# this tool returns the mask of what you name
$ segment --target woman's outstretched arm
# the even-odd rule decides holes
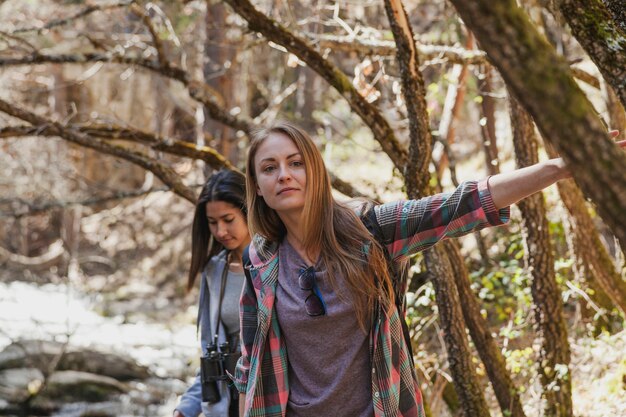
[[[510,172],[495,175],[490,177],[488,181],[488,185],[493,199],[494,204],[498,209],[509,206],[535,193],[540,191],[558,181],[563,179],[572,178],[564,162],[561,158],[556,158]],[[615,142],[622,147],[626,147],[626,141]],[[611,131],[611,137],[616,137],[619,131]]]

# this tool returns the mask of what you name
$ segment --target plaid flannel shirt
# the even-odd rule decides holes
[[[242,354],[232,379],[239,392],[246,394],[245,417],[285,417],[289,392],[288,371],[288,359],[284,340],[276,317],[274,305],[279,265],[277,242],[269,242],[256,235],[249,249],[251,265],[247,266],[248,277],[240,302]],[[496,210],[488,186],[488,178],[479,182],[471,181],[462,183],[454,192],[439,194],[417,200],[401,201],[380,205],[374,208],[377,221],[381,228],[390,257],[395,262],[400,262],[410,255],[426,249],[443,239],[460,236],[485,227],[504,224],[509,219],[509,208]],[[391,316],[378,306],[370,331],[370,348],[372,364],[371,382],[375,417],[424,417],[423,403],[414,368],[403,336],[400,313],[395,308]],[[396,292],[403,296],[407,282],[394,282]]]

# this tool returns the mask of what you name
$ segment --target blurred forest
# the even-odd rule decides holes
[[[622,0],[356,0],[337,2],[322,0],[135,1],[131,0],[0,0],[0,389],[0,415],[111,416],[169,416],[197,369],[199,352],[195,326],[198,291],[185,292],[194,201],[204,180],[220,167],[242,169],[251,130],[279,118],[296,121],[314,136],[330,171],[338,199],[363,196],[382,201],[417,197],[452,188],[463,180],[481,178],[561,154],[575,176],[513,206],[511,224],[447,242],[413,258],[407,305],[417,372],[430,416],[626,416],[626,269],[622,243],[626,237],[626,155],[607,138],[607,128],[626,130],[626,3]]]

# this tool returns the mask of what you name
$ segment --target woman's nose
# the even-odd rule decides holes
[[[224,237],[227,233],[227,229],[225,225],[223,224],[217,223],[216,237],[220,238]]]
[[[283,182],[291,178],[291,176],[289,170],[286,168],[288,167],[281,167],[279,173],[279,181]]]

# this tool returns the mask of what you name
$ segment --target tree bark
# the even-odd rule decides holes
[[[603,0],[604,4],[611,14],[613,19],[622,31],[626,33],[626,3],[622,0]]]
[[[626,313],[626,284],[617,270],[614,261],[601,240],[592,218],[587,208],[583,194],[572,181],[562,181],[557,184],[560,197],[571,216],[572,228],[575,234],[573,244],[576,253],[581,259],[583,265],[589,265],[589,270],[585,277],[592,287],[599,287],[623,313]],[[546,149],[550,157],[555,157],[555,151],[548,145]]]
[[[483,394],[484,390],[477,377],[475,367],[472,361],[469,344],[466,334],[461,307],[461,300],[455,283],[450,259],[446,253],[445,246],[436,246],[424,252],[424,257],[427,268],[435,277],[433,284],[435,289],[439,318],[447,353],[447,358],[453,377],[453,383],[460,400],[464,417],[482,417],[491,415]]]
[[[468,273],[457,246],[451,243],[429,250],[424,255],[428,270],[435,276],[434,283],[441,327],[443,331],[454,386],[457,393],[465,416],[485,416],[490,414],[473,362],[464,326],[464,317],[470,328],[470,332],[488,372],[501,407],[504,414],[518,417],[525,416],[517,392],[506,369],[505,361],[492,338],[488,328],[480,313],[480,308],[470,288]],[[428,166],[423,164],[430,159],[430,155],[425,155],[420,152],[430,151],[431,135],[428,129],[428,114],[426,110],[424,82],[419,67],[419,61],[412,31],[405,11],[400,1],[386,0],[385,7],[397,47],[397,57],[403,84],[403,92],[410,117],[410,139],[409,162],[418,157],[421,164],[405,170],[405,181],[409,198],[415,198],[419,195],[429,193],[428,184],[429,177]],[[419,177],[416,182],[409,176],[414,175]]]
[[[236,64],[234,47],[230,45],[226,35],[227,30],[226,19],[227,10],[224,3],[206,0],[205,28],[206,32],[204,49],[205,57],[203,68],[203,75],[205,83],[217,94],[223,106],[228,110],[234,105],[233,100],[234,96],[232,79]],[[210,112],[205,108],[205,120],[203,128],[205,132],[208,132],[218,140],[216,146],[219,152],[230,160],[234,159],[231,152],[235,138],[234,133],[229,127],[210,119]],[[226,68],[230,62],[228,70]]]
[[[248,22],[249,29],[260,33],[268,39],[284,47],[303,61],[312,69],[325,79],[349,104],[352,109],[371,130],[374,136],[399,171],[401,172],[406,168],[407,154],[406,149],[397,139],[393,130],[387,121],[376,107],[366,101],[364,97],[358,92],[349,79],[340,69],[333,65],[303,40],[295,36],[281,25],[261,13],[247,0],[225,0],[232,8]]]
[[[525,415],[519,395],[519,391],[513,382],[509,372],[506,368],[506,361],[492,335],[487,322],[480,313],[481,308],[472,290],[468,272],[457,241],[449,240],[444,243],[449,257],[459,295],[460,303],[465,321],[473,341],[484,365],[488,376],[490,380],[503,415],[511,417],[521,417]]]
[[[502,0],[496,3],[488,0],[476,0],[469,2],[461,0],[451,0],[465,22],[475,35],[493,63],[497,66],[509,87],[533,118],[544,136],[553,143],[570,168],[575,179],[585,194],[595,202],[602,217],[622,242],[626,241],[626,218],[623,214],[626,207],[626,154],[609,140],[605,128],[596,115],[592,106],[570,75],[567,63],[555,53],[553,49],[530,22],[514,0]]]
[[[546,416],[564,417],[572,415],[571,374],[569,370],[570,354],[560,290],[557,284],[555,275],[553,249],[550,242],[549,229],[544,201],[542,193],[537,193],[517,203],[522,215],[522,232],[524,240],[526,266],[531,278],[531,289],[533,300],[534,326],[537,336],[540,341],[538,369],[543,388],[542,396],[546,401],[544,411]],[[510,101],[514,143],[517,164],[520,168],[538,163],[537,141],[532,120],[512,95]]]
[[[485,160],[488,172],[488,175],[497,175],[500,171],[497,143],[495,114],[496,110],[496,100],[493,96],[493,69],[488,63],[483,66],[484,70],[484,78],[479,81],[479,87],[482,100],[481,105],[481,111],[482,115],[485,119],[485,123],[481,125],[481,131],[483,139],[483,146],[485,154]]]
[[[596,65],[605,79],[615,91],[622,104],[626,107],[626,56],[626,32],[621,31],[613,20],[611,15],[601,0],[560,0],[560,10],[568,23],[574,36],[585,50]]]

